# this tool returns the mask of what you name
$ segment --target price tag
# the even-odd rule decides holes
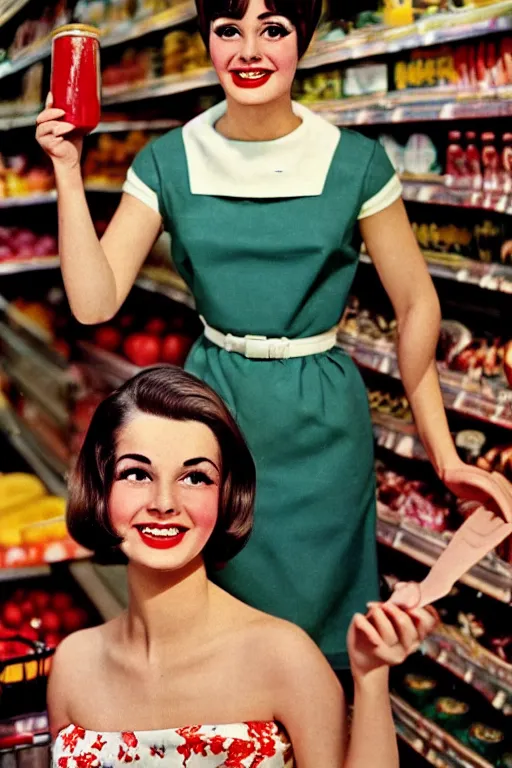
[[[361,125],[367,123],[369,119],[369,110],[365,109],[361,109],[363,110],[359,110],[356,114],[355,124]]]
[[[391,361],[390,357],[386,356],[384,357],[383,357],[378,368],[379,372],[383,374],[389,375],[391,371]]]
[[[420,202],[429,202],[434,194],[434,190],[433,186],[427,185],[421,185],[418,191],[417,196],[417,200]]]
[[[496,709],[501,710],[504,706],[507,700],[507,696],[505,692],[500,690],[496,695],[492,702],[492,704]]]
[[[470,667],[469,667],[465,670],[464,677],[464,681],[470,685],[474,677],[474,670]]]
[[[439,654],[437,658],[437,661],[442,665],[446,664],[446,663],[448,659],[448,655],[446,650],[442,649]]]
[[[506,211],[508,204],[508,196],[504,195],[502,195],[499,199],[495,205],[495,210],[498,212],[503,213]]]
[[[403,121],[404,113],[404,112],[403,108],[396,108],[392,113],[391,118],[391,122],[394,123],[398,123]]]
[[[444,120],[449,120],[454,118],[455,105],[453,103],[449,103],[444,105],[441,109],[439,116],[439,119]]]
[[[456,277],[457,281],[467,283],[470,275],[470,274],[468,269],[461,269],[456,273]]]
[[[433,45],[436,41],[436,35],[434,31],[430,30],[431,31],[428,31],[422,35],[422,45],[424,46],[428,46]]]

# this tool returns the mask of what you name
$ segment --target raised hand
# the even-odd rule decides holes
[[[51,159],[54,165],[71,169],[79,166],[83,144],[83,137],[73,132],[75,127],[70,123],[63,121],[64,110],[51,107],[54,102],[50,93],[47,98],[45,109],[37,116],[36,140]]]
[[[490,473],[477,467],[471,466],[461,462],[457,466],[443,470],[441,478],[447,487],[459,498],[477,502],[491,510],[500,514],[505,521],[512,523],[512,486],[503,475],[496,473]]]
[[[409,610],[388,602],[384,604],[378,603],[370,604],[368,615],[356,614],[353,619],[348,632],[348,649],[352,673],[355,679],[360,678],[382,667],[400,665],[411,654],[417,651],[425,638],[434,628],[439,620],[437,613],[431,608]]]

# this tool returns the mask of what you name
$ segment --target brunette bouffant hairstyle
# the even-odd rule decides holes
[[[160,366],[145,370],[131,379],[105,399],[95,411],[69,482],[69,499],[67,513],[67,524],[72,537],[84,547],[105,558],[117,550],[122,541],[111,525],[108,509],[109,498],[114,476],[117,436],[123,427],[137,411],[179,421],[197,421],[209,427],[218,441],[222,458],[222,472],[218,520],[203,553],[207,565],[212,566],[223,564],[236,555],[245,545],[252,530],[255,489],[255,465],[240,430],[220,397],[207,385],[195,377],[174,366]]]
[[[286,17],[292,22],[296,29],[298,38],[298,48],[299,58],[304,55],[311,41],[320,17],[322,9],[322,0],[265,0],[265,5],[269,11]],[[213,20],[222,17],[228,17],[236,19],[242,19],[247,11],[250,0],[196,0],[196,6],[198,14],[201,34],[208,50],[209,49],[210,27]]]

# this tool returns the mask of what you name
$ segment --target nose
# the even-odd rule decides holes
[[[258,39],[257,35],[247,35],[243,38],[239,55],[241,60],[248,63],[258,61],[261,59],[261,55],[258,49]]]
[[[177,514],[176,501],[171,486],[167,483],[161,482],[155,482],[153,496],[148,507],[148,511],[161,515]]]

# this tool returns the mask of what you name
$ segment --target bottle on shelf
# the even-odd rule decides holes
[[[449,143],[447,150],[446,165],[446,182],[448,186],[459,187],[464,185],[464,181],[467,176],[466,163],[466,154],[461,143],[461,132],[457,130],[453,130],[448,133]]]
[[[481,155],[476,143],[477,135],[475,131],[467,131],[465,135],[466,145],[465,151],[466,169],[469,179],[469,185],[474,190],[481,190],[483,179],[482,174]]]
[[[512,133],[505,133],[502,138],[502,156],[501,160],[502,172],[501,171],[502,181],[501,188],[504,193],[509,194],[512,192]]]
[[[496,146],[496,137],[494,132],[486,132],[481,135],[482,149],[483,183],[484,190],[490,192],[497,192],[499,189],[500,155]]]

